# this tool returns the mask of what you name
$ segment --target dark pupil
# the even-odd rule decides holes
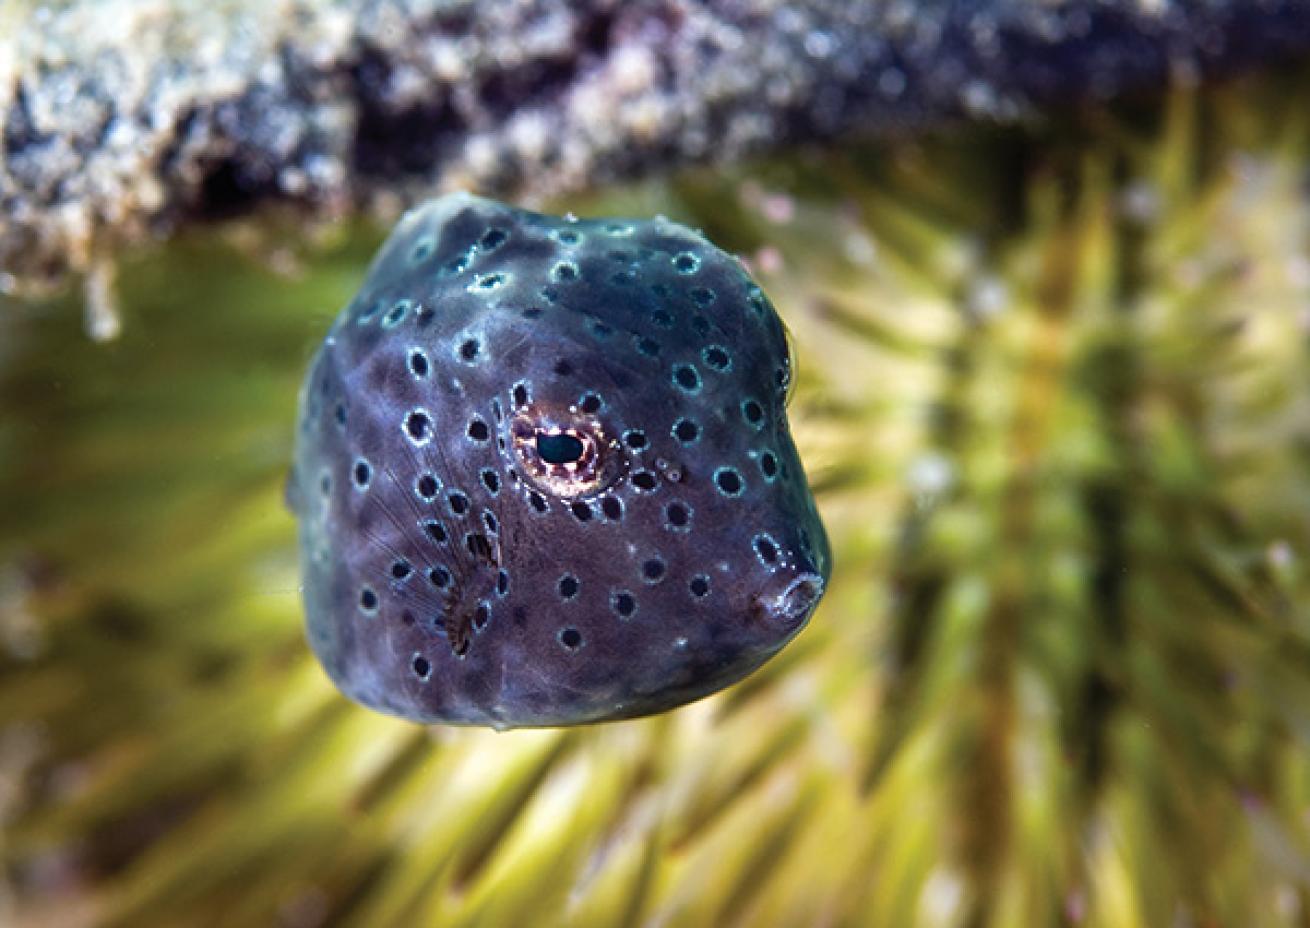
[[[556,465],[575,462],[579,460],[582,456],[584,448],[583,443],[577,438],[567,434],[550,435],[538,433],[536,440],[537,451],[542,460],[547,463]]]

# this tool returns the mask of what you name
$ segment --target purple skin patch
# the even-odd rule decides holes
[[[337,319],[312,363],[301,396],[295,462],[287,493],[298,519],[309,642],[336,685],[350,698],[377,710],[420,722],[512,727],[566,725],[634,717],[666,710],[717,691],[757,669],[805,626],[831,575],[828,543],[786,423],[789,348],[777,313],[737,261],[685,227],[666,220],[569,220],[455,193],[407,213],[378,254],[358,295]]]

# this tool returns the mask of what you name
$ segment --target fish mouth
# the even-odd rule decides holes
[[[779,593],[761,595],[757,600],[757,606],[766,620],[790,633],[799,630],[817,605],[825,589],[825,581],[820,574],[813,572],[804,572],[792,578]]]

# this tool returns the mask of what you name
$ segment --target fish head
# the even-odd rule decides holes
[[[345,474],[362,461],[378,479],[348,497],[345,508],[311,502],[302,514],[302,544],[314,579],[313,549],[322,551],[322,577],[306,586],[311,640],[338,685],[364,703],[417,720],[510,726],[566,724],[645,715],[713,693],[755,669],[803,629],[830,576],[829,546],[788,427],[785,408],[792,367],[785,332],[771,304],[737,261],[688,228],[667,220],[561,219],[459,194],[436,201],[405,218],[375,261],[356,307],[342,315],[307,382],[298,471]],[[330,434],[333,403],[356,411]],[[372,605],[361,617],[360,596]]]

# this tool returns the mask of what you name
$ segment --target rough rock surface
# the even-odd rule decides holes
[[[959,116],[1012,120],[1059,100],[1104,96],[1181,76],[1196,77],[1310,49],[1310,0],[730,0],[362,0],[76,0],[0,13],[0,130],[0,291],[31,290],[103,264],[121,245],[170,232],[191,219],[242,213],[273,199],[288,202],[310,215],[329,216],[363,208],[391,210],[418,197],[456,186],[534,199],[677,163],[732,158],[784,143],[861,131],[886,131]]]

